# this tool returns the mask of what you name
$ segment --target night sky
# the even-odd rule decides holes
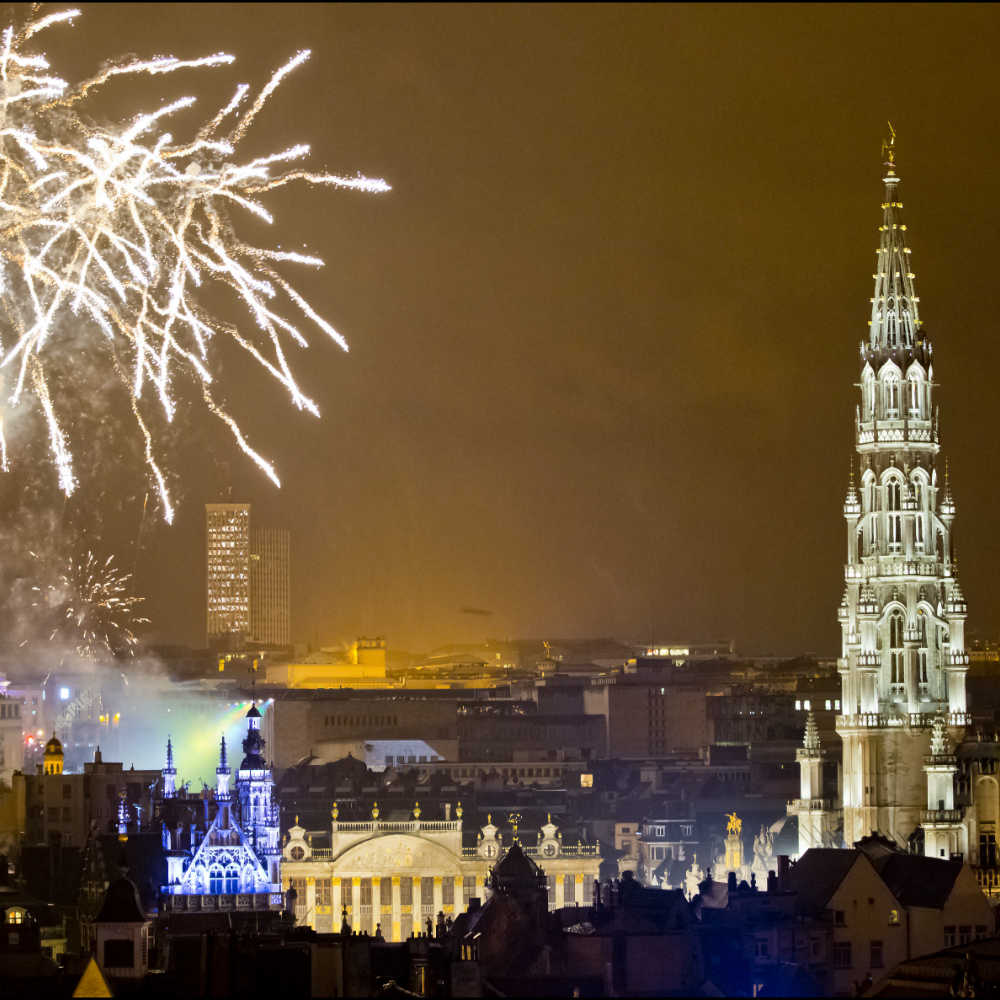
[[[256,127],[266,147],[310,141],[314,166],[386,177],[395,189],[384,197],[294,188],[268,196],[285,245],[315,249],[329,265],[303,285],[352,345],[348,356],[320,336],[291,362],[324,414],[320,422],[289,407],[283,391],[234,359],[224,372],[230,399],[259,448],[276,458],[284,489],[277,491],[223,437],[194,426],[178,450],[184,488],[176,526],[146,531],[136,569],[159,638],[196,644],[204,640],[203,506],[226,484],[255,506],[256,521],[293,529],[293,633],[303,641],[349,640],[357,634],[383,633],[397,649],[482,637],[611,635],[642,640],[732,636],[748,652],[836,652],[845,542],[841,508],[852,450],[859,340],[866,336],[881,196],[880,143],[892,118],[924,329],[934,342],[943,440],[959,510],[956,532],[972,633],[994,634],[1000,625],[1000,594],[990,584],[1000,553],[993,499],[998,475],[996,268],[1000,11],[993,7],[876,6],[418,7],[287,5],[90,6],[76,26],[44,39],[57,68],[75,75],[114,55],[235,53],[235,66],[156,84],[166,97],[206,93],[204,80],[218,78],[220,100],[242,79],[260,86],[293,51],[310,46],[314,59],[285,83]],[[149,106],[118,92],[122,115]],[[493,611],[491,618],[461,613],[467,606]]]

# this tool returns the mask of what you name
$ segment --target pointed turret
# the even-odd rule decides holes
[[[900,347],[912,349],[920,339],[919,300],[915,293],[914,274],[911,269],[910,252],[906,239],[906,227],[901,220],[902,203],[900,199],[899,178],[896,172],[896,135],[890,123],[890,138],[883,144],[884,188],[877,266],[874,282],[869,344],[875,350],[893,350]]]
[[[220,763],[216,770],[217,778],[217,791],[216,796],[217,800],[229,799],[229,783],[231,772],[227,762],[227,751],[225,738],[224,734],[221,739],[220,748]]]
[[[117,815],[117,830],[119,840],[123,841],[127,839],[128,817],[128,808],[126,794],[123,790],[119,796],[118,810]]]
[[[808,711],[804,733],[803,744],[803,749],[815,753],[821,752],[821,744],[818,728],[813,711]]]
[[[176,795],[176,767],[174,766],[172,744],[170,736],[168,736],[166,751],[166,766],[162,769],[163,787],[163,795],[165,799],[172,798]]]
[[[932,757],[941,757],[951,754],[950,742],[946,728],[944,719],[939,713],[934,720],[930,745],[930,752]]]
[[[943,520],[949,523],[953,520],[956,514],[956,506],[950,483],[950,469],[949,464],[946,459],[945,472],[945,480],[943,494],[938,506],[939,513]]]

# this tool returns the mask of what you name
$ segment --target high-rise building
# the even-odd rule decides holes
[[[288,646],[290,641],[290,532],[286,529],[253,527],[250,536],[250,639],[256,643],[269,646]]]
[[[242,644],[250,634],[250,505],[242,503],[206,503],[207,643],[210,647],[222,644]]]
[[[966,703],[965,601],[958,581],[951,536],[956,509],[940,452],[938,416],[934,404],[933,348],[920,320],[907,229],[901,219],[902,204],[893,138],[884,148],[883,193],[869,336],[860,345],[860,402],[856,412],[857,484],[852,474],[843,509],[846,526],[845,588],[838,615],[842,630],[842,654],[838,664],[842,685],[842,714],[836,719],[843,752],[843,837],[848,846],[874,831],[903,844],[917,828],[928,806],[928,787],[923,765],[950,740],[961,740],[969,720]],[[930,744],[937,720],[936,750]]]

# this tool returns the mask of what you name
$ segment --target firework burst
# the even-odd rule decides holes
[[[0,467],[6,470],[12,458],[2,424],[25,406],[41,415],[60,488],[68,496],[78,486],[68,428],[77,415],[61,400],[53,369],[86,382],[90,369],[110,373],[123,386],[166,521],[172,520],[173,508],[153,431],[153,416],[173,420],[177,405],[174,384],[179,379],[194,385],[206,408],[227,426],[240,449],[279,486],[273,465],[253,449],[235,419],[219,404],[213,372],[215,338],[231,339],[286,389],[294,406],[318,415],[316,404],[299,389],[286,357],[286,345],[308,346],[302,325],[316,327],[346,351],[346,341],[282,274],[288,264],[316,268],[324,264],[317,256],[247,243],[236,234],[235,219],[243,213],[270,224],[274,220],[260,198],[272,189],[294,182],[374,192],[390,190],[384,180],[310,172],[300,167],[310,148],[301,144],[261,157],[240,159],[239,144],[283,78],[310,56],[301,51],[278,70],[253,100],[245,84],[189,138],[179,142],[163,128],[169,117],[195,103],[195,97],[183,96],[118,127],[97,124],[84,113],[89,95],[113,78],[131,75],[163,76],[182,70],[216,68],[234,62],[226,53],[185,60],[167,56],[108,64],[94,76],[73,86],[52,73],[47,58],[32,48],[41,31],[73,21],[81,12],[69,9],[6,28],[0,40],[0,292],[6,322],[0,329],[0,388],[8,409],[0,415]],[[249,322],[238,327],[220,319],[202,304],[209,286],[226,286],[249,315]],[[91,368],[74,360],[82,349]]]
[[[123,573],[116,567],[113,555],[102,561],[89,550],[83,557],[70,559],[51,583],[33,588],[37,596],[34,605],[51,623],[49,641],[73,646],[80,657],[96,661],[108,656],[132,656],[138,640],[134,630],[149,621],[137,612],[144,598],[131,595],[131,574]]]

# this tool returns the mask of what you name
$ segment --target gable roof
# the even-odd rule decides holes
[[[815,912],[826,909],[831,898],[859,859],[864,858],[864,863],[870,864],[861,851],[829,848],[812,848],[805,852],[790,869],[788,877],[790,888],[798,894],[800,909],[806,912]]]
[[[915,906],[942,909],[948,898],[963,867],[963,862],[899,853],[892,853],[872,859],[874,866],[888,887],[904,906]]]
[[[100,910],[96,918],[96,923],[143,923],[147,920],[142,909],[137,888],[133,882],[123,875],[109,885]]]

